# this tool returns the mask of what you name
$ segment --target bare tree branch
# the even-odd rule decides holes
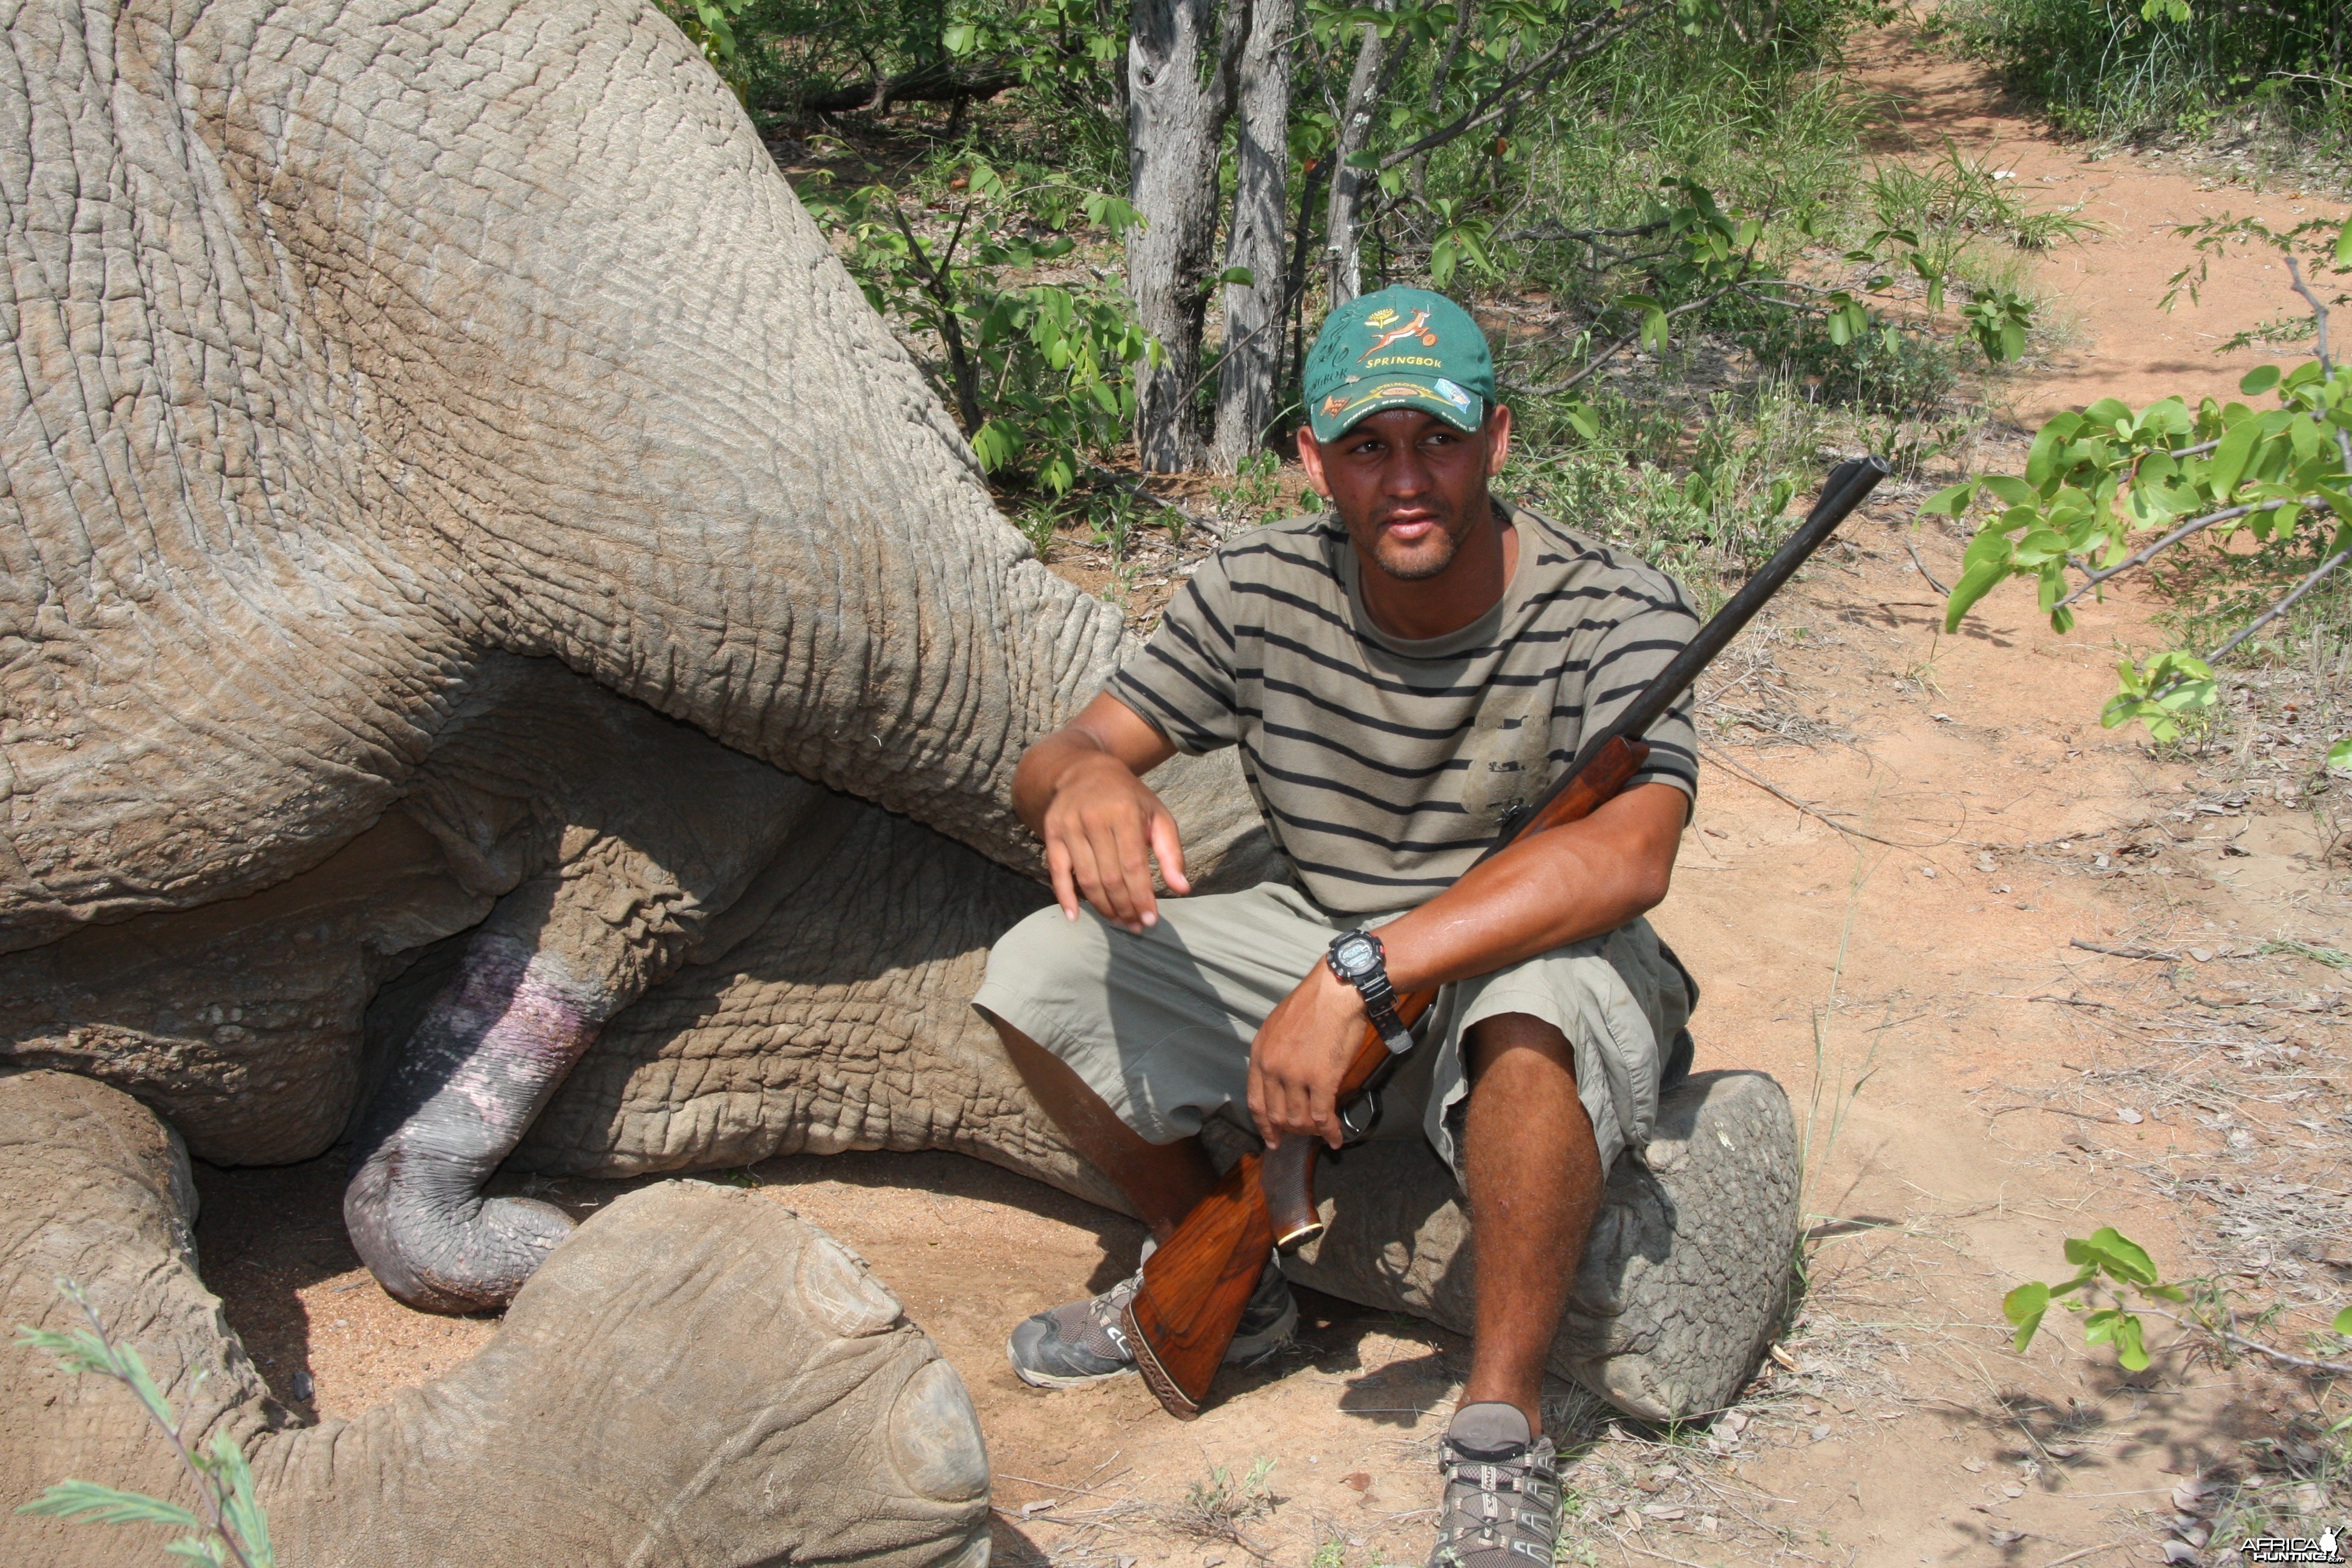
[[[1592,17],[1531,62],[1506,76],[1483,104],[1475,102],[1454,121],[1387,155],[1377,167],[1383,172],[1496,121],[1539,90],[1560,71],[1596,54],[1656,9],[1655,0],[1640,0],[1635,4]]]
[[[2316,498],[2291,498],[2225,509],[2190,521],[2113,567],[2097,570],[2085,569],[2085,583],[2060,601],[2054,608],[2066,608],[2105,582],[2144,564],[2172,545],[2191,535],[2215,524],[2260,512],[2272,511],[2292,505],[2300,508],[2319,505]]]
[[[2243,643],[2263,626],[2284,614],[2337,568],[2352,552],[2352,545],[2335,552],[2275,605],[2251,622],[2215,650],[2206,660],[2209,665],[2218,661]]]

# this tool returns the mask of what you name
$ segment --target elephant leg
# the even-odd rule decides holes
[[[178,1139],[154,1114],[120,1090],[69,1074],[37,1070],[0,1079],[0,1321],[55,1329],[84,1326],[54,1281],[80,1283],[108,1333],[138,1350],[195,1447],[224,1435],[247,1455],[278,1560],[321,1568],[407,1568],[509,1562],[696,1568],[974,1568],[987,1560],[989,1468],[963,1384],[885,1287],[840,1245],[770,1199],[698,1183],[666,1183],[631,1194],[600,1212],[518,1295],[497,1336],[466,1365],[347,1420],[299,1427],[277,1405],[197,1275],[189,1236],[195,1195]],[[19,1350],[0,1358],[0,1562],[101,1568],[152,1548],[146,1532],[19,1515],[15,1507],[68,1477],[198,1505],[191,1482],[127,1390]]]

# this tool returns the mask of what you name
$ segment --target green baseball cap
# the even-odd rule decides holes
[[[1466,432],[1478,431],[1496,391],[1489,349],[1482,331],[1464,308],[1443,295],[1412,288],[1393,287],[1353,300],[1328,315],[1305,365],[1303,390],[1314,437],[1319,441],[1332,440],[1367,416],[1396,406],[1420,408]]]

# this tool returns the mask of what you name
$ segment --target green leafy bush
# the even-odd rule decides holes
[[[1945,0],[1937,22],[1973,51],[1999,61],[2011,86],[2043,107],[2061,129],[2084,135],[2133,136],[2163,132],[2210,135],[2225,114],[2251,115],[2278,130],[2340,143],[2352,134],[2352,86],[2343,77],[2341,47],[2345,20],[2339,0],[2268,0],[2258,5],[2200,0]]]
[[[2173,648],[2120,667],[2120,690],[2102,715],[2108,727],[2140,721],[2159,742],[2178,735],[2183,717],[2210,708],[2217,700],[2211,666],[2310,595],[2352,554],[2352,367],[2336,364],[2327,353],[2327,307],[2305,280],[2295,246],[2314,238],[2308,226],[2281,238],[2290,275],[2312,308],[2318,357],[2289,368],[2262,365],[2243,377],[2240,390],[2247,398],[2273,397],[2275,408],[2206,397],[2193,412],[2179,396],[2135,411],[2114,398],[2050,419],[2036,435],[2022,476],[1985,476],[1951,487],[1930,500],[1923,510],[1959,519],[1982,507],[1989,514],[1969,546],[1948,606],[1947,629],[1955,630],[1972,606],[2005,580],[2029,577],[2054,631],[2073,628],[2074,603],[2194,538],[2227,552],[2242,538],[2254,557],[2302,565],[2315,550],[2319,562],[2217,648],[2202,656]],[[2352,218],[2332,229],[2321,263],[2340,275],[2352,274]],[[2352,736],[2330,750],[2331,764],[2352,764]]]
[[[1082,222],[1114,241],[1137,221],[1128,203],[1022,166],[1008,174],[975,158],[948,182],[954,205],[945,218],[919,208],[910,216],[908,198],[878,183],[838,195],[814,186],[803,195],[874,308],[937,347],[927,366],[987,472],[1062,497],[1128,433],[1135,413],[1133,370],[1157,362],[1158,348],[1137,323],[1130,302],[1117,287],[1097,281],[1013,282],[1009,272],[1034,272],[1069,258],[1077,247],[1066,230]]]

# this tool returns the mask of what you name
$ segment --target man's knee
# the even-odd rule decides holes
[[[1101,928],[1089,917],[1069,921],[1055,906],[1048,906],[1022,920],[991,947],[985,978],[973,1004],[1002,1032],[1010,1028],[1060,1056],[1053,1030],[1032,1028],[1029,1020],[1058,1015],[1073,1000],[1100,992],[1106,958]]]
[[[1530,1051],[1554,1064],[1573,1080],[1575,1077],[1575,1047],[1557,1026],[1535,1014],[1504,1013],[1483,1018],[1465,1030],[1466,1065],[1474,1088],[1492,1065],[1513,1051]]]

